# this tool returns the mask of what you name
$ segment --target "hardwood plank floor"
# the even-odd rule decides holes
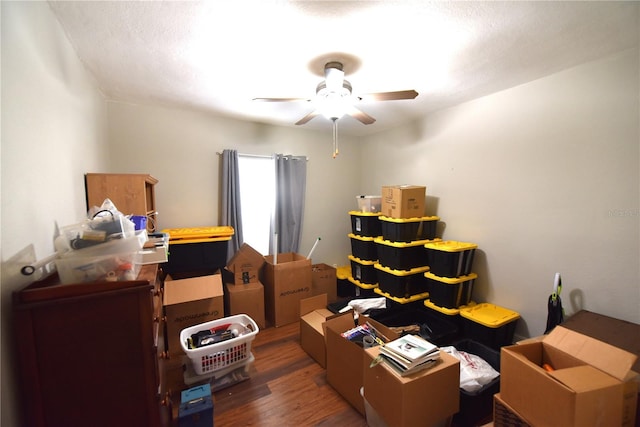
[[[252,343],[251,349],[255,359],[249,371],[250,378],[234,385],[220,390],[214,393],[214,426],[258,426],[262,427],[281,426],[340,426],[367,427],[366,419],[338,394],[326,381],[325,370],[310,357],[301,347],[299,341],[299,322],[277,328],[270,327],[260,331]],[[183,385],[181,361],[172,360],[167,366],[165,373],[168,382],[173,390],[189,387]],[[174,421],[177,416],[180,394],[174,391],[172,395]]]

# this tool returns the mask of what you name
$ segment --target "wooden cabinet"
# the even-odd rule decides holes
[[[100,206],[107,197],[114,203],[117,209],[125,215],[133,215],[148,216],[147,227],[148,232],[155,231],[156,217],[157,213],[156,208],[154,186],[158,183],[157,179],[148,174],[116,174],[86,173],[85,179],[87,210],[94,206]]]
[[[15,346],[21,392],[19,401],[23,407],[23,426],[118,426],[153,427],[167,425],[170,421],[171,408],[162,404],[166,400],[161,376],[163,359],[162,354],[161,285],[156,264],[143,266],[136,281],[100,282],[60,285],[56,274],[36,282],[13,294]]]

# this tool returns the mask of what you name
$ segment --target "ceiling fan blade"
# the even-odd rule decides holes
[[[318,115],[319,115],[319,112],[315,110],[314,110],[295,123],[295,125],[301,125],[305,124]]]
[[[353,106],[352,106],[347,109],[346,114],[347,114],[356,119],[362,123],[366,125],[374,123],[376,121],[374,118]]]
[[[310,99],[306,98],[253,98],[253,101],[268,102],[282,102],[301,101],[311,101]]]
[[[387,92],[364,94],[358,96],[359,100],[374,101],[399,100],[409,99],[413,99],[417,97],[419,93],[414,90],[405,90],[401,91]]]

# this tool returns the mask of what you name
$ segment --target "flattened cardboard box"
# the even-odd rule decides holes
[[[226,316],[241,314],[246,314],[254,320],[260,329],[265,329],[266,325],[265,317],[264,298],[264,288],[261,282],[254,282],[245,284],[233,284],[225,283],[225,292],[224,296]]]
[[[425,212],[426,187],[413,185],[393,185],[391,186],[383,186],[381,191],[382,197],[382,204],[381,211],[382,215],[393,218],[419,218],[424,216]]]
[[[182,329],[224,317],[224,305],[222,280],[220,274],[209,275],[175,280],[170,276],[166,276],[164,284],[164,296],[163,303],[166,320],[166,334],[167,350],[170,355],[184,354],[180,343],[179,336]]]
[[[265,263],[262,269],[261,280],[264,286],[265,296],[265,315],[268,323],[276,327],[296,322],[300,320],[299,304],[300,300],[311,296],[312,284],[312,277],[311,260],[299,254],[293,253],[283,253],[277,255],[276,264],[274,264],[273,255],[265,256]]]
[[[557,326],[539,342],[509,346],[501,348],[501,396],[504,401],[533,425],[562,426],[621,425],[623,420],[623,398],[626,379],[636,358],[633,354],[565,328]],[[555,369],[551,372],[547,372],[541,367],[545,362]]]
[[[242,284],[259,282],[259,274],[265,262],[263,255],[244,242],[228,262],[226,267],[233,275],[234,279],[232,283],[235,284]]]
[[[351,313],[336,314],[327,309],[327,294],[323,294],[300,300],[300,340],[302,348],[322,367],[326,369],[326,345],[325,322],[335,317],[345,315],[352,317]]]
[[[344,338],[341,334],[356,326],[351,310],[348,316],[341,316],[325,321],[326,351],[327,362],[326,373],[327,382],[346,400],[363,415],[365,414],[364,400],[359,392],[363,384],[364,371],[362,366],[364,355],[363,347]],[[357,319],[359,324],[365,324],[367,321],[383,335],[390,340],[396,339],[399,335],[375,320],[361,316]]]
[[[317,295],[326,294],[328,303],[336,302],[337,298],[337,275],[336,268],[326,264],[321,263],[312,265],[312,295]]]
[[[460,382],[460,363],[458,359],[444,352],[440,352],[440,360],[435,366],[408,376],[402,377],[393,372],[384,362],[372,367],[371,363],[379,354],[380,347],[372,347],[364,351],[365,356],[363,360],[364,377],[363,381],[364,397],[388,426],[410,427],[433,426],[443,424],[459,410]]]

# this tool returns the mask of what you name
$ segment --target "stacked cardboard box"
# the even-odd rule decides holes
[[[226,267],[223,273],[225,285],[225,310],[227,315],[246,314],[254,320],[260,329],[264,329],[266,326],[265,316],[264,295],[264,287],[259,278],[260,272],[264,264],[264,257],[248,244],[244,243],[240,248],[227,263]]]

